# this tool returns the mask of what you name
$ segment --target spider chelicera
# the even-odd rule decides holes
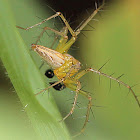
[[[38,53],[51,67],[54,70],[47,70],[45,74],[48,78],[52,78],[55,74],[59,80],[56,82],[50,82],[50,86],[42,90],[36,94],[34,95],[37,95],[48,89],[52,87],[57,90],[61,90],[65,88],[65,87],[69,88],[74,91],[75,91],[75,95],[73,104],[71,109],[69,112],[62,120],[64,120],[73,113],[77,102],[78,95],[80,94],[86,97],[89,101],[87,107],[87,111],[85,121],[81,131],[82,132],[84,131],[87,123],[89,119],[89,116],[92,105],[92,99],[91,95],[87,92],[83,91],[81,88],[81,84],[79,80],[80,78],[89,72],[92,72],[103,76],[115,81],[129,89],[129,90],[133,95],[135,99],[139,106],[140,108],[140,103],[137,96],[136,95],[131,87],[127,84],[119,80],[119,77],[115,78],[100,71],[100,69],[96,70],[92,68],[88,68],[79,72],[80,68],[81,70],[80,62],[74,58],[74,57],[67,53],[69,49],[73,44],[76,41],[77,37],[81,31],[88,23],[97,13],[99,11],[103,8],[104,4],[104,0],[101,6],[97,8],[97,4],[95,4],[96,8],[87,20],[85,20],[77,30],[73,30],[65,18],[62,13],[58,12],[52,16],[44,20],[43,21],[32,26],[27,28],[23,28],[18,26],[17,27],[21,29],[28,30],[36,26],[40,25],[49,20],[58,16],[61,18],[65,25],[61,32],[48,27],[44,27],[44,29],[38,39],[36,43],[36,44],[32,44],[32,49]],[[55,50],[39,45],[36,45],[37,43],[40,38],[46,30],[50,30],[58,35],[62,36],[61,37],[57,46]],[[72,37],[68,41],[68,31],[69,31]]]

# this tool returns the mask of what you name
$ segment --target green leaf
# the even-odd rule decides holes
[[[12,13],[9,7],[9,3],[5,0],[1,0],[0,3],[0,37],[0,57],[4,66],[6,69],[9,77],[18,95],[21,102],[25,108],[25,110],[37,135],[37,139],[44,140],[44,139],[61,140],[59,139],[64,140],[70,139],[69,134],[66,127],[64,123],[59,123],[59,119],[60,121],[62,119],[54,100],[50,93],[49,99],[47,93],[42,95],[34,96],[39,90],[37,89],[43,89],[45,88],[45,84],[43,78],[43,77],[40,73],[31,56],[29,51],[23,41],[16,28],[16,25],[12,16]]]

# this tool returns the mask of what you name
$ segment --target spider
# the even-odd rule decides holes
[[[81,63],[68,53],[69,48],[71,47],[76,40],[81,31],[88,23],[103,7],[105,3],[104,0],[101,6],[97,7],[97,4],[95,4],[96,8],[87,20],[85,20],[77,30],[73,30],[65,18],[62,13],[58,12],[50,17],[46,19],[41,22],[27,28],[23,28],[18,26],[17,27],[21,29],[28,30],[36,26],[40,25],[49,20],[58,16],[61,18],[65,25],[61,31],[58,31],[48,27],[44,27],[43,32],[42,30],[41,34],[36,42],[36,44],[32,44],[32,49],[36,52],[50,65],[53,70],[50,69],[46,71],[45,75],[49,78],[51,78],[55,75],[60,80],[56,82],[50,82],[50,86],[42,90],[36,94],[34,95],[37,95],[47,90],[52,87],[55,89],[60,91],[66,87],[74,91],[75,91],[75,95],[73,104],[71,109],[67,115],[62,119],[63,121],[73,113],[77,102],[78,95],[80,94],[84,96],[88,99],[88,102],[86,116],[85,121],[82,128],[80,133],[83,133],[85,129],[87,123],[89,119],[89,116],[92,105],[92,99],[91,95],[87,92],[82,90],[81,88],[81,84],[79,80],[82,77],[86,74],[90,72],[97,73],[95,74],[101,75],[115,81],[129,89],[129,90],[133,95],[139,107],[140,107],[140,103],[137,96],[136,95],[131,87],[127,84],[119,80],[119,77],[115,78],[100,71],[102,69],[97,70],[92,68],[88,68],[80,71],[81,67],[80,65]],[[38,41],[43,34],[46,30],[50,30],[61,37],[59,41],[58,45],[55,50],[39,45],[36,45]],[[69,40],[67,35],[69,30],[71,37]]]

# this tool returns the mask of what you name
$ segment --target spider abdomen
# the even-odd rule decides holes
[[[60,53],[52,49],[39,45],[32,44],[32,49],[38,53],[50,66],[54,69],[61,67],[65,62],[65,58],[64,58],[63,54]]]

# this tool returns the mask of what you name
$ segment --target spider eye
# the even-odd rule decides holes
[[[55,88],[53,89],[60,91],[64,89],[65,88],[67,87],[62,83],[60,83],[52,87]],[[57,82],[55,81],[56,82],[51,82],[48,84],[52,85]]]
[[[54,73],[53,70],[49,69],[45,72],[45,75],[49,78],[53,78],[54,77]]]

